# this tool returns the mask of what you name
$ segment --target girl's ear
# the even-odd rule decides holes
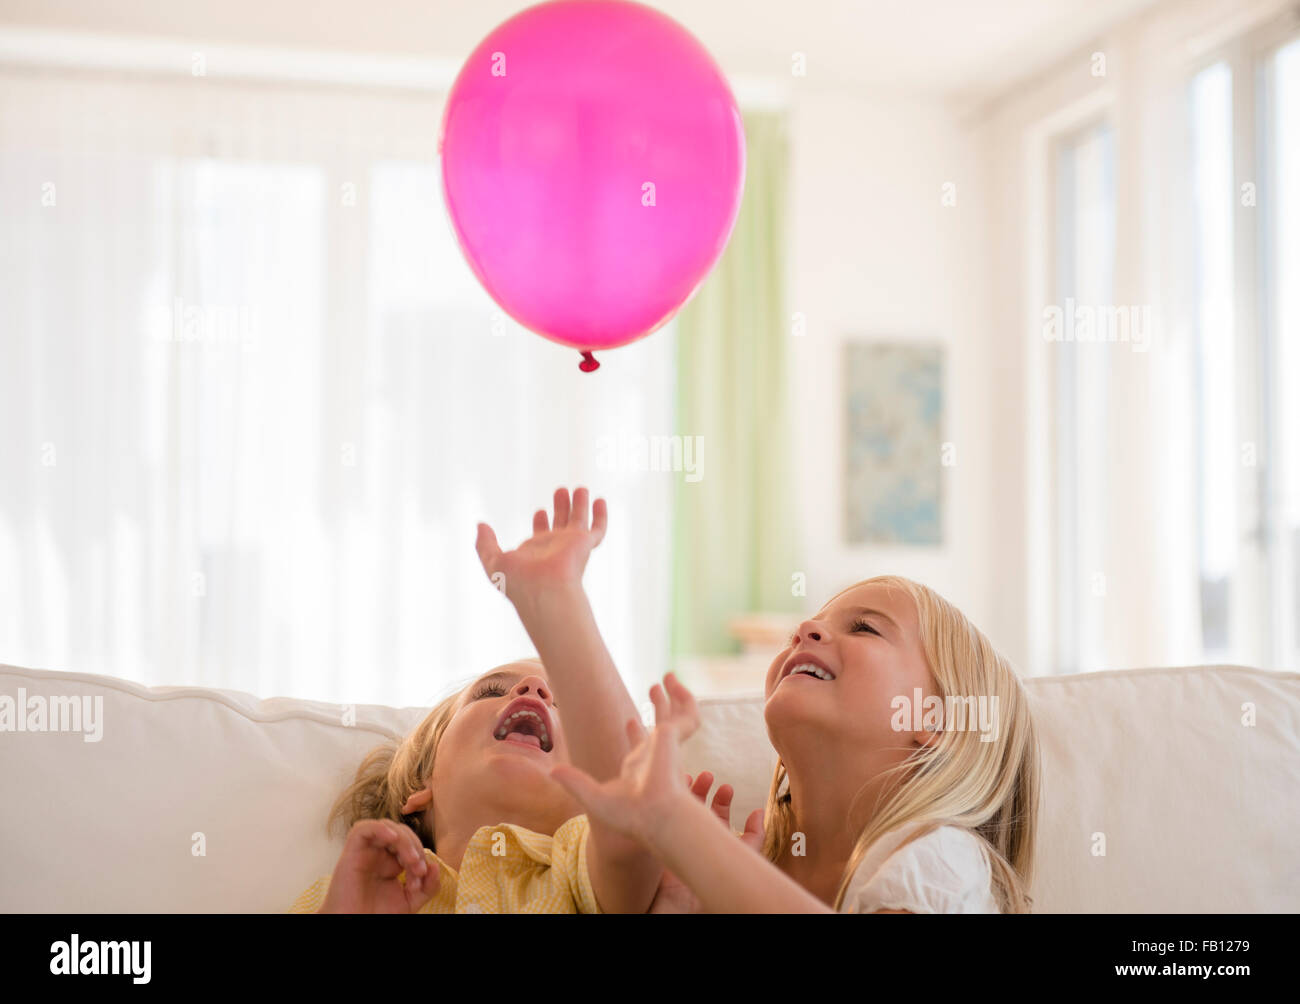
[[[432,793],[431,788],[426,787],[417,791],[410,796],[403,805],[400,811],[404,815],[418,812],[423,810],[428,807],[432,797]]]

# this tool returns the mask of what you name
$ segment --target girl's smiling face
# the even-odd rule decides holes
[[[923,741],[929,736],[892,728],[893,699],[904,695],[911,702],[918,687],[925,696],[939,692],[928,666],[920,637],[916,604],[904,590],[866,582],[836,595],[821,611],[799,625],[787,646],[774,659],[767,674],[765,716],[774,746],[782,754],[782,738],[811,728],[831,747],[844,745],[861,750],[897,749],[899,760],[911,752],[915,740]]]

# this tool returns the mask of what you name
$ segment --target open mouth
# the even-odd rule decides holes
[[[531,746],[549,754],[553,748],[551,720],[547,708],[539,701],[530,698],[522,697],[509,704],[498,721],[494,730],[494,738],[499,741],[509,741]]]
[[[837,676],[820,659],[804,654],[797,654],[790,657],[783,673],[783,678],[798,676],[808,676],[817,680],[828,681],[834,680]]]

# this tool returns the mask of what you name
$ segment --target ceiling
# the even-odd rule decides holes
[[[653,0],[652,4],[680,21],[699,37],[729,73],[788,79],[794,51],[806,53],[808,86],[855,86],[959,97],[967,101],[991,97],[1096,39],[1108,26],[1151,7],[1156,0]],[[462,57],[497,23],[530,4],[515,0],[373,0],[361,6],[350,0],[188,0],[184,3],[149,0],[5,0],[0,7],[0,24],[140,36],[162,36],[212,42],[302,47],[415,56]]]

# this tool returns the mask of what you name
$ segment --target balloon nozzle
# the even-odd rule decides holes
[[[589,373],[594,371],[599,368],[600,364],[594,357],[591,351],[582,351],[582,360],[579,365],[581,371]]]

